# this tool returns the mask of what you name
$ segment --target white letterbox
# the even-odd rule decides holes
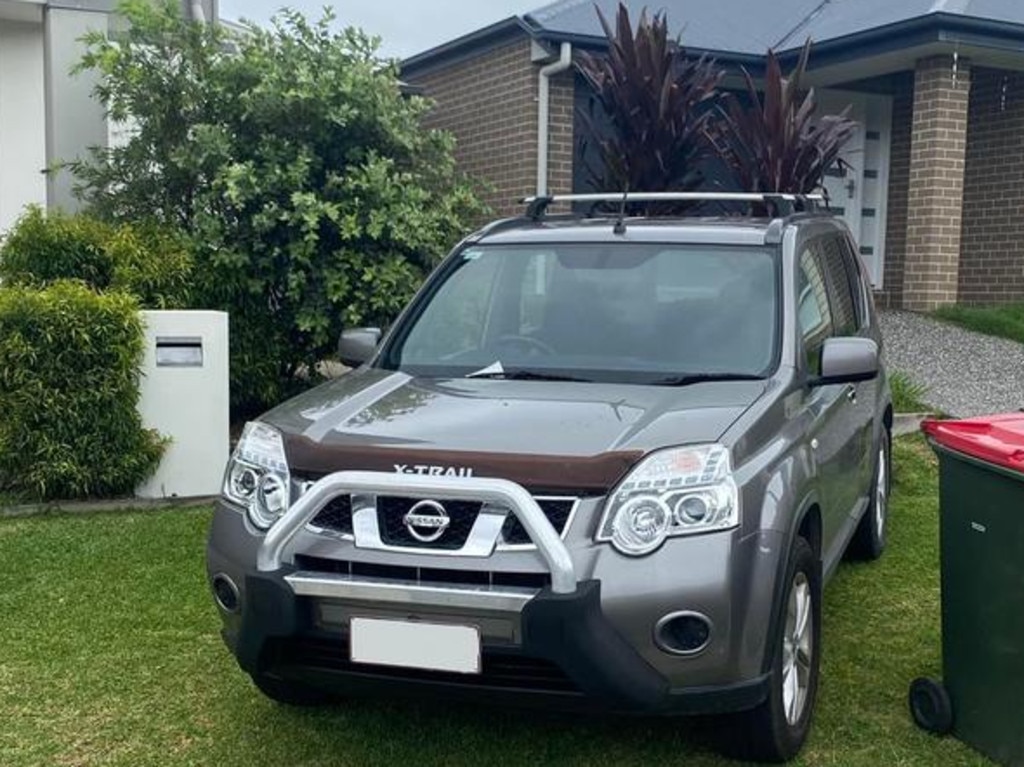
[[[219,494],[224,469],[229,453],[229,372],[228,317],[227,313],[207,311],[144,311],[142,317],[145,327],[145,351],[139,408],[145,428],[155,429],[171,441],[154,476],[136,490],[140,498],[205,497]]]

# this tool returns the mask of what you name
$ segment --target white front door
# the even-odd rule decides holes
[[[841,212],[857,242],[861,257],[875,289],[882,289],[883,278],[892,112],[891,96],[830,90],[819,91],[818,115],[837,114],[850,105],[849,116],[857,122],[858,128],[840,156],[850,165],[845,172],[830,171],[824,185],[833,208]]]

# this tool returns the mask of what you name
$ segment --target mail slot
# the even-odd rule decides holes
[[[203,367],[203,346],[201,337],[157,337],[156,342],[156,367]]]

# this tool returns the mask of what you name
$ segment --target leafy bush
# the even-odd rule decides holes
[[[155,470],[163,451],[163,441],[154,433],[143,429],[137,410],[139,367],[143,352],[143,337],[136,299],[122,293],[98,294],[79,282],[57,282],[46,288],[0,287],[0,492],[43,499],[116,496],[130,493]]]
[[[97,95],[114,119],[131,119],[136,130],[125,146],[98,150],[89,161],[72,164],[81,194],[98,216],[118,222],[154,215],[161,224],[182,230],[197,244],[194,305],[231,313],[232,399],[236,412],[258,410],[287,396],[317,364],[333,354],[340,331],[347,326],[387,324],[397,314],[430,267],[465,233],[466,223],[481,212],[467,185],[456,174],[450,135],[420,127],[430,102],[403,93],[396,65],[377,59],[375,42],[356,30],[332,32],[330,14],[314,25],[295,12],[283,12],[270,31],[254,27],[236,37],[219,25],[198,24],[182,19],[178,0],[128,0],[119,9],[131,25],[114,43],[101,34],[91,35],[82,67],[99,75]]]
[[[668,23],[664,14],[657,14],[650,20],[643,11],[634,32],[627,7],[620,3],[614,30],[598,8],[597,12],[610,47],[606,55],[581,53],[578,69],[593,91],[589,112],[580,115],[587,133],[594,137],[604,168],[587,168],[590,184],[599,191],[684,191],[696,188],[703,180],[698,168],[709,149],[705,135],[714,112],[709,108],[719,97],[717,89],[724,73],[711,58],[690,58],[668,34]],[[595,108],[599,105],[611,126],[611,132],[603,130]]]
[[[743,69],[748,107],[733,94],[727,94],[719,108],[720,129],[711,135],[720,156],[731,169],[740,189],[752,192],[812,193],[820,189],[826,171],[837,164],[845,164],[838,154],[856,130],[856,123],[848,117],[849,108],[841,114],[815,117],[817,103],[814,89],[804,89],[803,82],[811,48],[808,40],[793,71],[788,77],[784,76],[776,54],[769,49],[762,94],[748,72]]]
[[[46,214],[39,207],[30,207],[0,245],[0,277],[5,284],[29,287],[44,287],[61,280],[78,280],[99,291],[117,290],[135,295],[144,308],[179,308],[187,303],[192,265],[191,257],[183,240],[153,225],[112,225],[85,215]]]
[[[106,290],[114,279],[115,264],[113,257],[106,246],[113,228],[97,220],[83,216],[69,217],[58,214],[49,217],[40,207],[31,206],[4,240],[0,253],[0,277],[6,284],[41,287],[63,279],[78,279],[99,290]]]
[[[784,77],[776,54],[769,49],[764,80],[760,88],[744,68],[742,95],[719,89],[725,73],[709,57],[690,57],[678,42],[669,39],[667,19],[662,12],[649,19],[644,11],[634,29],[625,3],[619,3],[615,28],[597,11],[608,45],[608,54],[581,53],[578,70],[592,91],[588,112],[581,111],[580,118],[585,130],[580,152],[590,184],[599,191],[691,191],[705,184],[701,169],[706,160],[719,161],[731,172],[734,189],[755,192],[811,193],[821,188],[826,170],[845,163],[838,155],[857,127],[847,114],[816,116],[816,94],[803,83],[811,48],[808,41],[792,74]],[[587,135],[595,145],[602,166],[589,167]]]

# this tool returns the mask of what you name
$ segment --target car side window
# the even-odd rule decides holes
[[[870,302],[867,271],[854,245],[849,239],[844,237],[842,241],[845,253],[845,263],[850,284],[854,297],[858,318],[858,326],[863,327],[867,324],[870,311]]]
[[[833,335],[833,322],[829,304],[827,286],[816,243],[812,242],[801,252],[797,277],[798,318],[808,370],[813,375],[820,374],[821,350],[824,342]]]
[[[820,237],[815,241],[821,255],[829,291],[829,302],[832,308],[834,331],[837,336],[849,336],[856,335],[860,327],[857,296],[851,283],[850,266],[844,238],[837,234]]]

